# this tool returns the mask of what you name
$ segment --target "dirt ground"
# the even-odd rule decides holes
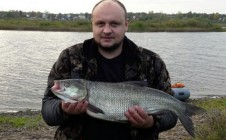
[[[0,128],[0,139],[3,140],[49,140],[53,139],[57,127],[52,127],[48,126],[45,124],[43,125],[42,123],[42,125],[34,130],[32,130],[25,128],[20,128],[18,129],[10,127],[5,126],[4,128]],[[180,122],[179,120],[177,124],[173,129],[161,133],[160,136],[160,140],[184,140],[190,138],[191,138]],[[195,125],[203,122],[203,117],[201,116],[194,116],[192,119]],[[30,115],[35,115],[33,114],[20,113],[15,115],[21,116]]]

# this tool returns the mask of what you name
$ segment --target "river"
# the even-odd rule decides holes
[[[6,31],[0,30],[0,100],[0,112],[24,110],[29,109],[40,110],[41,106],[41,102],[46,85],[47,77],[52,66],[63,49],[77,43],[81,42],[85,39],[92,37],[92,33],[68,32],[53,32],[31,31]],[[191,98],[197,98],[209,96],[219,96],[226,95],[226,32],[188,32],[178,33],[158,32],[156,33],[126,33],[127,36],[134,41],[137,45],[142,46],[157,53],[162,57],[166,64],[170,74],[172,83],[180,81],[184,83],[190,90],[191,94]]]

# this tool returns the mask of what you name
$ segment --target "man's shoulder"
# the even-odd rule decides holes
[[[75,44],[65,49],[72,50],[77,50],[82,48],[83,47],[83,43],[77,43],[79,44]]]
[[[68,47],[63,50],[64,51],[71,53],[73,53],[73,54],[77,52],[79,52],[84,49],[85,46],[89,46],[87,45],[90,44],[92,41],[92,39],[86,39],[88,40],[84,40],[84,42],[81,42]]]
[[[78,43],[80,44],[75,44],[66,48],[61,51],[60,56],[61,57],[68,57],[72,55],[78,55],[78,53],[82,52],[83,43]]]
[[[133,51],[131,52],[137,52],[134,54],[137,54],[141,56],[146,56],[144,57],[148,56],[151,57],[149,56],[154,57],[158,57],[160,56],[156,53],[150,50],[143,47],[139,46],[131,40],[129,38],[125,37],[125,40],[128,45],[128,48],[126,48],[130,51],[129,52]]]
[[[148,49],[142,47],[138,47],[139,51],[140,51],[140,55],[144,57],[149,57],[157,59],[161,59],[159,54],[158,54],[155,52]]]

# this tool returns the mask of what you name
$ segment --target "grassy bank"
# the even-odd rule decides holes
[[[223,98],[219,99],[214,99],[200,100],[196,100],[192,102],[198,106],[205,108],[207,110],[207,114],[204,115],[205,121],[201,124],[202,125],[196,126],[196,140],[221,140],[226,139],[226,98]]]
[[[170,19],[172,20],[157,21],[149,20],[143,21],[139,21],[135,20],[130,22],[129,28],[128,32],[207,32],[218,31],[216,32],[226,31],[226,29],[221,27],[225,26],[224,25],[216,24],[203,20],[189,19]],[[0,19],[0,30],[29,30],[50,31],[68,31],[85,32],[89,32],[92,30],[91,27],[91,21],[86,20],[82,21],[56,21],[38,20],[16,19]]]
[[[36,130],[43,127],[46,127],[46,125],[42,118],[40,111],[33,111],[27,110],[29,111],[22,111],[15,113],[1,113],[0,118],[0,130],[9,129],[13,128],[16,129],[31,129]]]
[[[0,19],[0,29],[3,30],[28,30],[47,31],[77,31],[81,32],[90,31],[91,29],[90,23],[87,21],[80,21],[76,22],[68,21],[54,21],[36,20],[29,20],[17,19],[19,20],[14,19],[10,19],[4,20],[6,19]]]
[[[217,140],[226,139],[226,97],[222,98],[216,99],[199,99],[188,101],[192,104],[194,104],[203,108],[207,110],[207,114],[206,114],[201,118],[203,119],[200,124],[195,124],[196,136],[196,140]],[[27,112],[9,113],[2,113],[0,116],[0,133],[1,131],[10,130],[15,131],[22,130],[23,132],[29,130],[29,134],[31,130],[36,132],[36,133],[41,130],[47,130],[49,126],[46,125],[42,118],[40,111],[25,111]],[[55,130],[49,135],[53,136],[55,134],[52,134]],[[189,137],[188,140],[192,140]]]

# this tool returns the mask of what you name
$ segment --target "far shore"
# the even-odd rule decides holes
[[[140,20],[129,21],[129,25],[128,32],[224,32],[226,31],[225,24],[217,24],[195,19],[178,20],[174,19],[176,20],[168,21],[169,20],[163,21],[162,20],[156,21],[147,20],[145,21],[138,21]],[[87,20],[88,21],[55,21],[37,20],[15,19],[0,19],[0,30],[12,30],[33,31],[52,31],[73,32],[91,32],[92,30],[92,26],[91,21]]]

